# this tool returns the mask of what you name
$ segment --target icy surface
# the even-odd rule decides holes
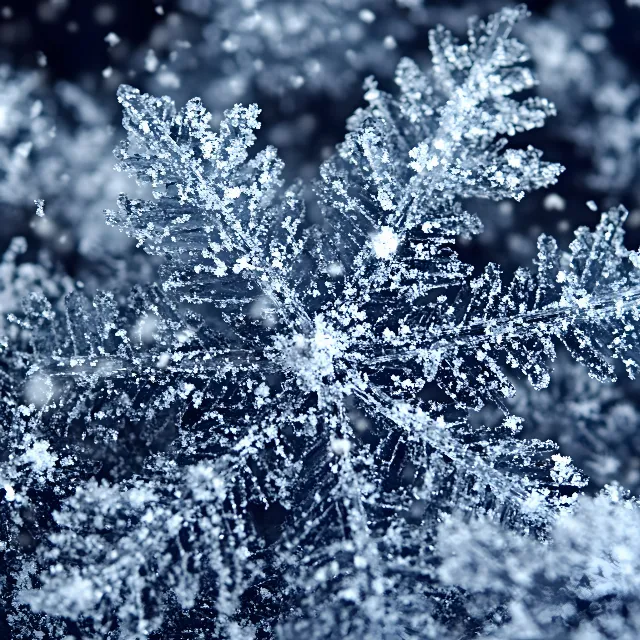
[[[591,393],[596,381],[612,383],[623,370],[633,380],[639,364],[640,255],[624,246],[625,207],[608,208],[595,228],[579,227],[566,251],[550,235],[540,235],[534,264],[506,275],[496,263],[475,271],[456,251],[483,229],[472,203],[516,200],[555,183],[563,168],[542,159],[542,152],[515,136],[541,128],[556,108],[543,97],[521,96],[537,85],[527,48],[511,34],[527,10],[517,6],[471,24],[464,43],[440,26],[429,33],[430,69],[406,57],[397,65],[395,92],[384,92],[373,77],[364,82],[365,105],[348,120],[348,133],[311,184],[286,182],[276,148],[259,146],[260,108],[236,104],[216,123],[197,97],[178,108],[169,97],[156,97],[124,84],[118,92],[126,138],[116,149],[117,170],[138,182],[106,215],[108,224],[147,253],[150,265],[161,264],[155,283],[89,294],[52,262],[23,262],[27,242],[15,238],[0,265],[0,306],[5,319],[1,351],[0,544],[9,578],[0,583],[10,627],[16,638],[90,639],[195,638],[353,639],[448,638],[634,638],[639,626],[638,503],[613,482],[595,496],[581,495],[588,480],[550,440],[525,439],[519,408],[533,420],[554,401],[551,372],[559,348],[565,370],[582,367],[582,386]],[[54,216],[55,206],[39,192],[29,196],[37,220]],[[259,32],[277,51],[285,44],[262,15]],[[31,151],[10,142],[12,171]],[[32,78],[4,78],[19,99]],[[376,17],[358,6],[359,21],[368,24]],[[260,2],[241,2],[235,10],[253,10]],[[543,393],[539,403],[523,386]],[[603,391],[602,405],[618,394]],[[550,208],[567,206],[557,195]],[[0,121],[12,135],[21,129]]]

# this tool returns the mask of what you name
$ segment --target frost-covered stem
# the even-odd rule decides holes
[[[470,450],[469,446],[455,439],[450,431],[452,425],[440,420],[436,420],[423,413],[410,411],[407,407],[399,406],[379,387],[372,387],[369,393],[357,391],[353,393],[380,415],[391,421],[408,440],[422,442],[440,455],[450,458],[455,468],[472,470],[484,483],[490,485],[497,497],[510,499],[525,509],[528,517],[538,519],[542,522],[553,513],[553,507],[544,501],[541,493],[533,499],[531,491],[522,486],[520,477],[511,477],[493,466],[491,462]]]
[[[542,309],[498,319],[474,320],[466,325],[451,327],[434,327],[424,331],[414,330],[412,337],[412,345],[400,348],[389,348],[381,355],[371,358],[372,363],[380,363],[413,360],[417,354],[423,357],[431,351],[441,353],[449,346],[456,349],[462,346],[473,347],[489,339],[500,343],[511,338],[523,339],[537,332],[546,332],[561,337],[566,328],[584,320],[593,320],[594,312],[619,313],[640,307],[640,287],[633,287],[620,296],[605,295],[583,306],[579,303],[554,304]]]
[[[102,378],[130,378],[134,375],[144,377],[177,374],[207,377],[212,370],[218,377],[228,372],[246,369],[249,362],[256,369],[273,371],[277,370],[272,361],[256,352],[247,350],[221,355],[211,355],[211,351],[204,349],[187,352],[177,350],[173,352],[169,350],[165,354],[168,364],[164,363],[158,356],[154,355],[129,359],[109,358],[106,365],[94,356],[77,356],[72,358],[70,362],[68,357],[52,356],[53,367],[47,370],[47,374],[53,377],[65,378],[74,377],[85,379],[87,375]]]
[[[509,37],[513,27],[512,23],[506,23],[501,39],[499,29],[491,32],[482,57],[475,60],[468,72],[464,81],[448,100],[438,120],[438,127],[431,139],[440,143],[448,142],[441,145],[441,155],[437,167],[431,170],[428,182],[423,172],[413,174],[406,188],[402,190],[402,198],[398,205],[397,209],[391,217],[394,229],[403,229],[407,211],[416,194],[422,191],[425,195],[433,192],[445,172],[449,171],[452,159],[456,158],[456,153],[467,132],[461,131],[455,125],[461,114],[468,113],[486,97],[478,91],[479,81],[486,83],[487,73],[483,65],[495,54],[494,43],[499,40],[504,41]],[[429,35],[432,52],[438,49],[434,39],[433,30]],[[433,63],[437,64],[438,60],[434,57]],[[467,197],[462,192],[459,197]]]

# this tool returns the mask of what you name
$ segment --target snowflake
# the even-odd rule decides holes
[[[539,149],[509,147],[509,137],[541,127],[555,109],[545,98],[517,98],[536,84],[526,47],[510,34],[527,11],[517,6],[471,24],[466,44],[441,27],[430,32],[431,71],[406,58],[397,66],[397,94],[384,93],[372,78],[365,82],[366,105],[349,119],[346,139],[323,165],[312,190],[323,216],[315,223],[306,210],[310,196],[303,184],[284,185],[282,161],[272,146],[251,154],[260,127],[258,106],[235,105],[212,131],[212,116],[196,98],[178,110],[169,97],[157,98],[123,85],[118,92],[128,139],[115,150],[120,168],[148,189],[148,197],[122,196],[107,220],[163,262],[155,285],[88,296],[79,291],[49,302],[45,291],[32,291],[11,319],[16,338],[2,350],[6,454],[1,463],[3,547],[16,578],[8,588],[13,627],[58,635],[145,637],[330,638],[471,637],[504,620],[503,630],[520,633],[518,611],[538,616],[530,585],[562,563],[580,568],[560,582],[584,600],[583,576],[587,576],[597,603],[619,593],[631,604],[636,591],[632,547],[636,505],[614,490],[592,502],[575,499],[585,480],[552,443],[516,438],[523,422],[507,410],[517,374],[538,390],[547,386],[558,343],[599,381],[615,379],[615,359],[633,376],[638,368],[640,256],[624,247],[625,208],[610,208],[593,231],[581,226],[566,252],[550,236],[540,236],[534,270],[520,268],[507,280],[493,263],[476,276],[455,252],[454,242],[482,231],[478,217],[462,209],[466,199],[513,200],[556,181],[562,167],[543,161]],[[487,405],[503,413],[500,422],[488,427],[467,418],[470,411]],[[30,562],[22,562],[29,518],[38,523]],[[586,555],[584,534],[593,524],[598,548]],[[622,509],[626,523],[621,536],[612,531]],[[605,554],[606,540],[618,540],[613,560]],[[549,556],[538,539],[555,541]],[[452,559],[448,542],[465,552]]]

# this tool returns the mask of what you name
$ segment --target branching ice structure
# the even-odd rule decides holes
[[[637,506],[614,486],[598,498],[575,498],[586,480],[551,443],[518,438],[522,420],[509,412],[513,375],[522,375],[537,389],[546,387],[558,344],[599,381],[615,379],[615,359],[633,376],[638,368],[640,256],[624,247],[624,207],[606,211],[594,231],[580,227],[566,253],[549,236],[540,237],[534,269],[519,268],[509,279],[491,264],[479,276],[455,254],[454,242],[482,231],[479,219],[462,207],[468,197],[502,201],[554,183],[562,167],[543,161],[538,149],[509,147],[508,137],[542,126],[555,107],[542,98],[516,99],[535,84],[526,48],[510,34],[527,10],[517,6],[470,25],[468,43],[459,43],[442,27],[430,32],[431,72],[406,59],[397,67],[397,95],[385,94],[371,78],[365,85],[366,106],[349,119],[349,133],[311,187],[324,217],[316,224],[307,217],[304,184],[283,185],[281,161],[272,147],[251,155],[260,109],[238,105],[227,112],[216,133],[197,98],[178,111],[169,98],[156,98],[124,85],[118,91],[128,138],[117,150],[119,168],[152,190],[148,199],[123,195],[107,219],[163,263],[156,285],[96,294],[33,291],[12,314],[2,353],[2,548],[11,578],[2,583],[3,600],[14,637],[159,638],[321,638],[566,637],[596,629],[606,639],[618,628],[635,629],[638,584],[632,578]],[[564,608],[538,603],[534,585],[551,583],[565,589]],[[591,601],[616,599],[588,621],[578,611],[586,580]],[[480,426],[466,414],[485,405],[495,406],[504,417],[492,426]],[[596,530],[599,546],[585,551],[584,532]],[[610,531],[614,517],[625,523],[621,532]],[[5,286],[19,288],[9,267]]]

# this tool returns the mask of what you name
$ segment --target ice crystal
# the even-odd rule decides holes
[[[517,394],[506,403],[514,414],[527,416],[522,435],[544,440],[551,439],[558,443],[563,454],[570,455],[575,465],[587,472],[594,488],[599,488],[617,481],[635,492],[640,480],[638,466],[640,445],[636,432],[638,413],[633,401],[633,384],[626,389],[620,384],[601,384],[589,375],[587,370],[563,357],[557,360],[548,389],[538,392],[516,382]],[[501,416],[497,415],[495,419],[500,420]]]
[[[596,380],[615,380],[617,360],[632,378],[638,369],[640,256],[624,246],[625,207],[609,208],[593,231],[581,226],[566,252],[549,235],[540,236],[534,269],[519,268],[508,278],[492,263],[478,274],[456,254],[455,242],[481,232],[479,217],[465,210],[469,199],[519,200],[528,192],[555,183],[562,167],[543,161],[539,149],[510,145],[509,137],[539,128],[556,109],[546,99],[517,95],[536,86],[527,50],[511,33],[527,10],[517,6],[470,25],[466,44],[441,27],[429,33],[433,67],[426,72],[408,58],[399,62],[394,95],[367,79],[364,106],[349,119],[347,135],[309,190],[301,183],[285,184],[282,161],[272,146],[252,154],[260,126],[258,106],[235,105],[212,130],[212,115],[195,98],[182,107],[125,85],[118,91],[127,138],[116,150],[119,168],[147,189],[147,195],[123,196],[106,219],[162,263],[156,283],[89,295],[60,278],[54,291],[15,274],[20,242],[7,255],[2,281],[8,291],[9,327],[0,352],[3,424],[0,469],[3,550],[8,576],[1,593],[15,637],[150,638],[325,638],[560,637],[562,633],[632,633],[637,595],[633,555],[637,505],[614,486],[597,498],[576,497],[586,480],[552,442],[520,438],[522,419],[511,413],[516,378],[526,378],[535,390],[547,387],[558,344]],[[468,415],[487,405],[502,415],[489,425]],[[306,209],[314,197],[322,215]],[[16,295],[30,287],[20,309]]]
[[[156,27],[151,40],[152,50],[146,45],[135,54],[134,65],[141,73],[142,88],[153,94],[168,94],[180,104],[197,94],[212,114],[215,125],[220,122],[225,111],[237,102],[257,102],[264,108],[262,140],[276,146],[287,163],[287,178],[315,176],[319,162],[326,158],[339,138],[346,118],[355,103],[343,100],[345,95],[358,96],[357,88],[366,74],[373,73],[385,80],[391,78],[401,54],[402,45],[426,31],[427,18],[419,0],[325,0],[311,1],[255,0],[230,3],[217,0],[183,0],[180,4],[181,12]]]

